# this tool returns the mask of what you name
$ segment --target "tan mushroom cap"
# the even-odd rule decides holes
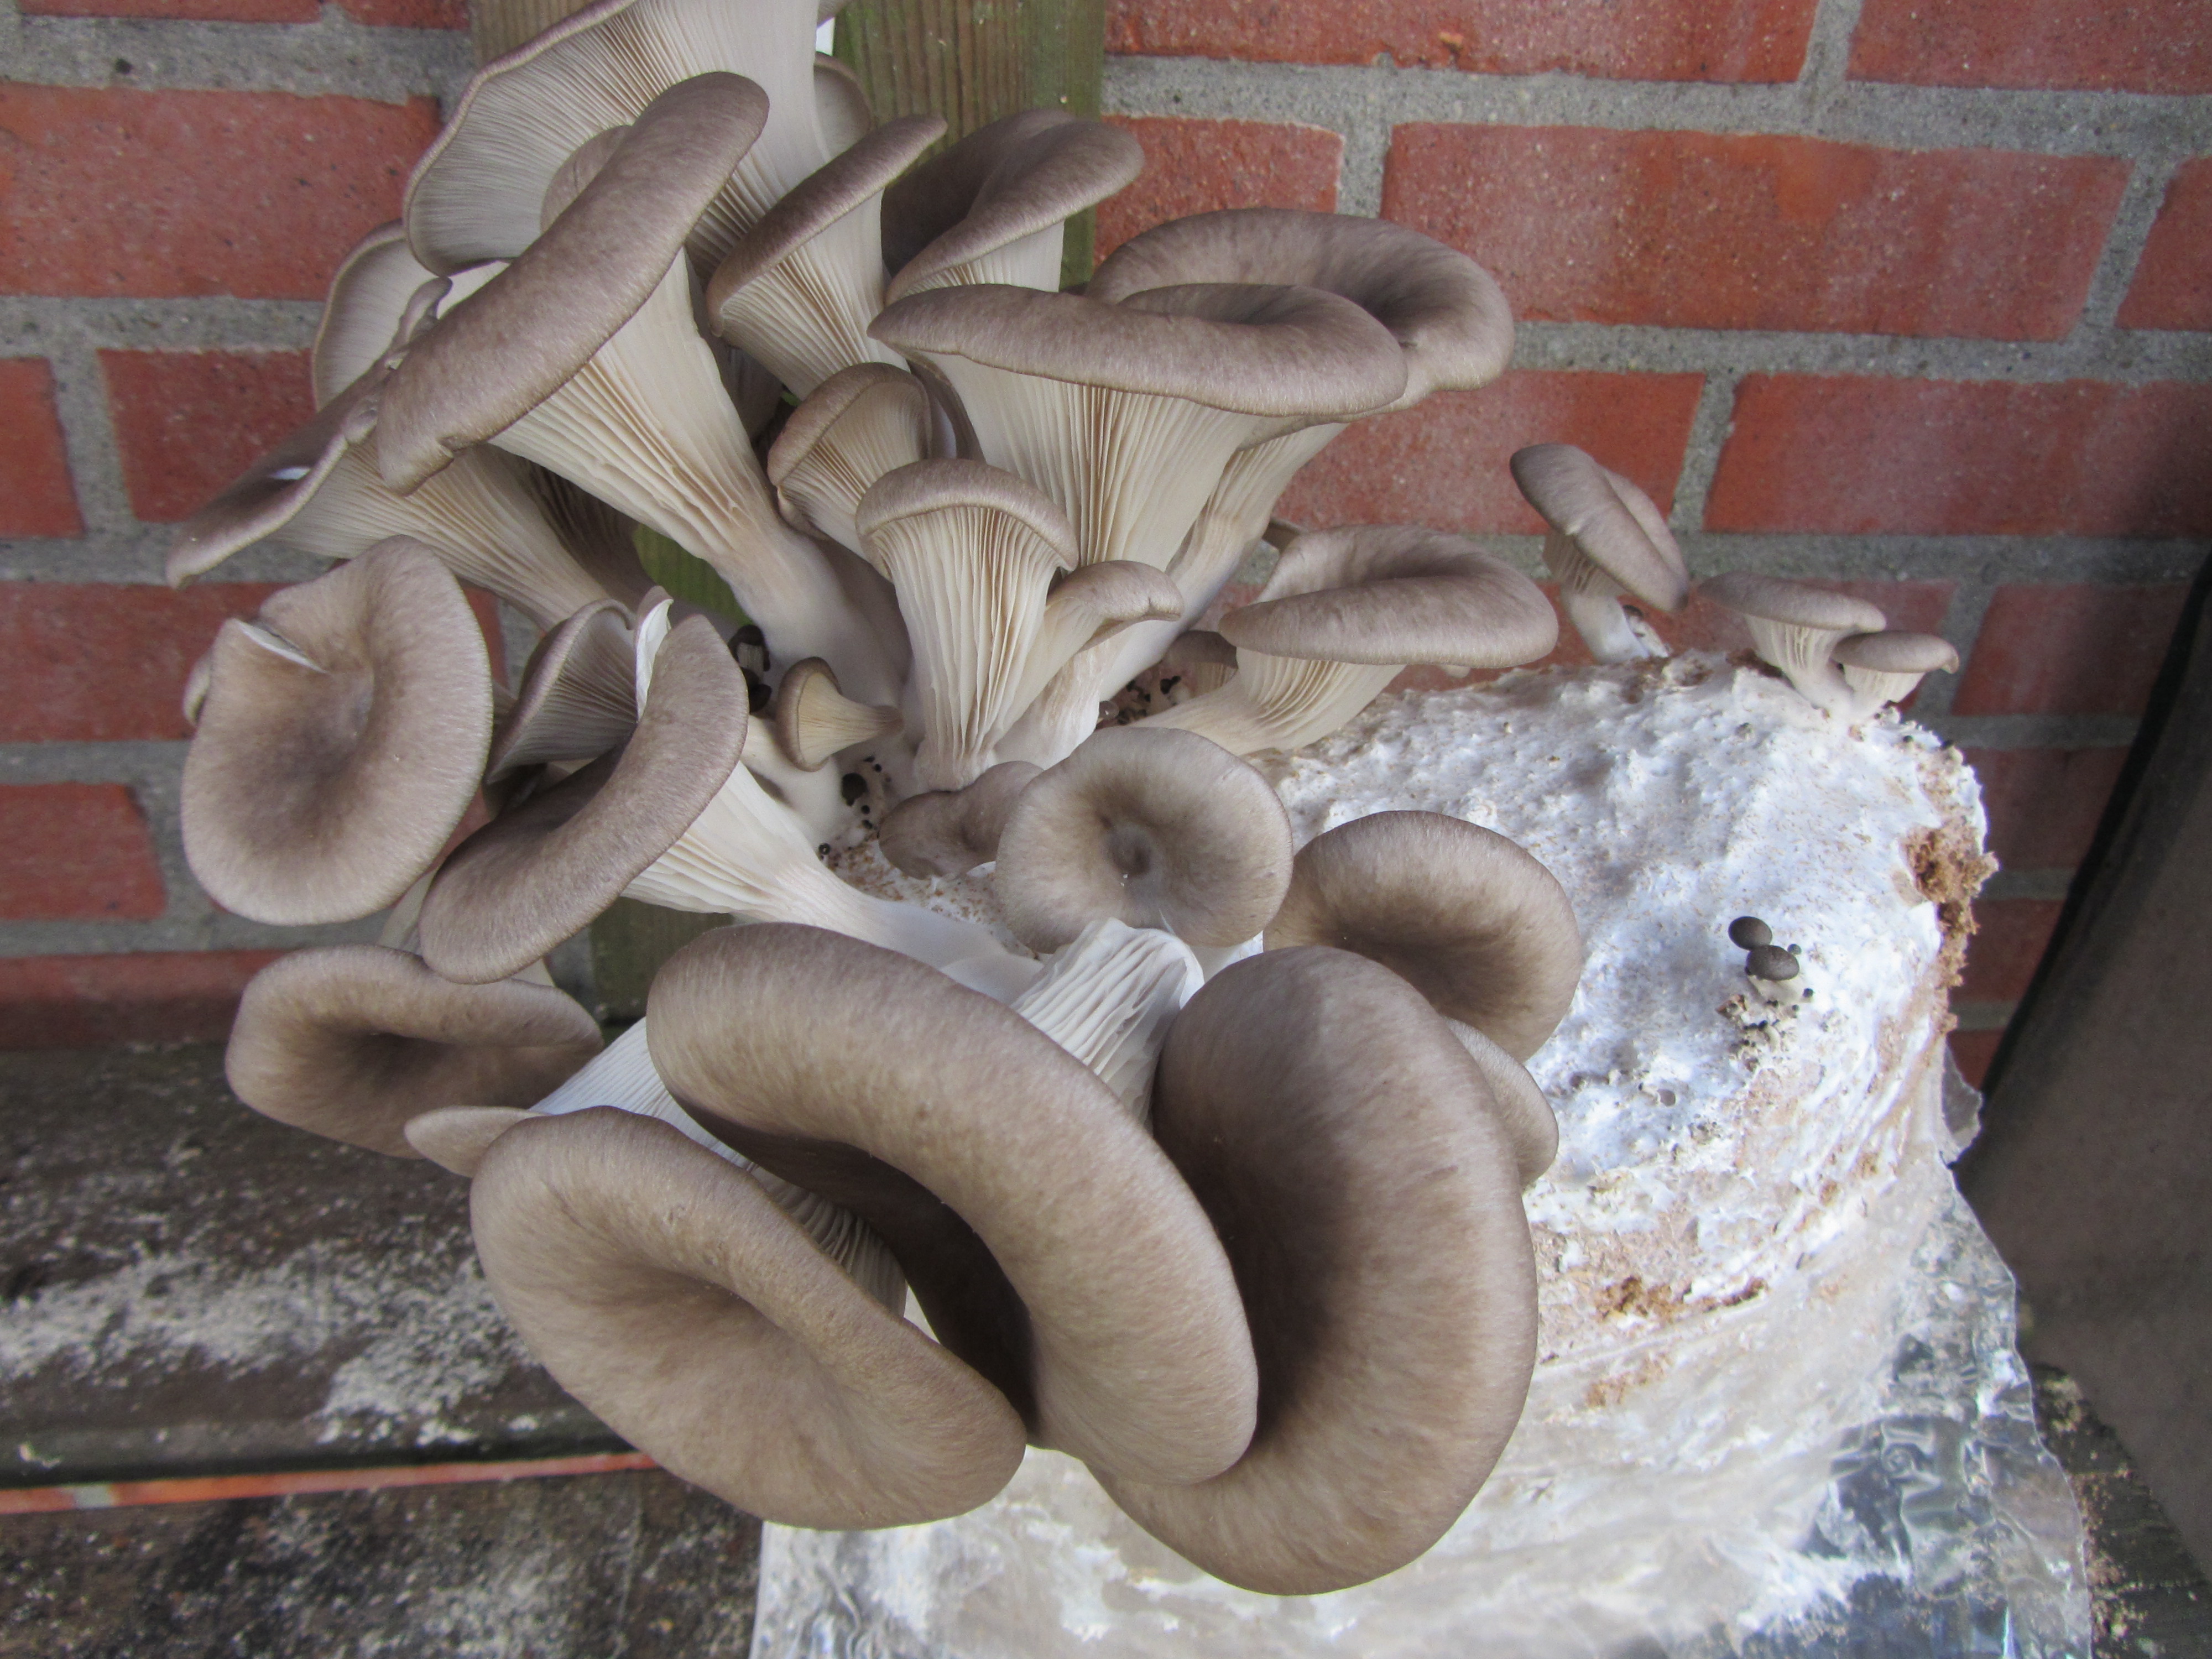
[[[715,72],[682,82],[652,100],[617,142],[586,147],[608,151],[603,164],[511,264],[452,310],[410,350],[386,388],[378,423],[379,460],[383,477],[397,489],[410,490],[447,465],[455,453],[502,432],[557,390],[645,304],[682,252],[686,236],[757,137],[767,116],[767,95],[741,76]]]
[[[880,849],[895,867],[908,874],[926,877],[955,877],[994,860],[1004,827],[1023,791],[1042,771],[1030,763],[1006,762],[990,768],[971,783],[957,791],[928,792],[909,797],[886,814],[880,830]]]
[[[1261,1376],[1260,1420],[1249,1450],[1218,1479],[1176,1487],[1100,1473],[1109,1494],[1146,1529],[1217,1577],[1266,1595],[1316,1595],[1370,1580],[1413,1561],[1448,1530],[1486,1481],[1520,1416],[1536,1356],[1535,1273],[1510,1145],[1487,1110],[1481,1073],[1413,989],[1379,966],[1338,951],[1312,948],[1247,959],[1224,969],[1185,1007],[1170,1033],[1153,1091],[1153,1130],[1226,1241],[1250,1318]]]
[[[1956,672],[1960,659],[1956,647],[1939,635],[1897,630],[1854,635],[1838,641],[1832,653],[1834,660],[1847,669],[1856,668],[1880,674],[1922,676],[1932,672]]]
[[[1484,1077],[1498,1122],[1514,1149],[1520,1182],[1524,1189],[1546,1171],[1556,1159],[1559,1143],[1558,1118],[1537,1084],[1520,1061],[1474,1027],[1455,1021],[1448,1024]]]
[[[294,926],[357,919],[392,903],[433,864],[475,795],[491,735],[492,685],[484,639],[458,582],[428,550],[398,538],[314,580],[271,595],[253,623],[226,623],[212,651],[208,688],[182,777],[180,817],[186,855],[203,887],[225,908],[258,921]]]
[[[853,519],[859,501],[877,480],[897,468],[927,458],[933,441],[933,424],[927,392],[915,376],[887,364],[870,362],[849,366],[827,379],[792,411],[765,457],[765,470],[784,517],[797,527],[827,536],[857,551],[860,538]]]
[[[1000,837],[994,890],[1017,938],[1037,951],[1058,950],[1100,916],[1170,930],[1195,946],[1227,946],[1256,935],[1276,913],[1290,878],[1292,841],[1286,812],[1260,773],[1211,741],[1186,732],[1133,727],[1102,729],[1024,788]]]
[[[832,55],[816,52],[813,81],[817,119],[826,147],[832,156],[842,152],[863,138],[875,125],[874,114],[857,71]]]
[[[1669,612],[1678,609],[1688,595],[1687,569],[1677,543],[1654,505],[1640,489],[1571,444],[1547,443],[1522,448],[1511,457],[1510,468],[1522,493],[1549,526],[1621,589],[1643,602]],[[1571,573],[1554,571],[1565,581]]]
[[[492,781],[522,768],[552,761],[590,761],[625,742],[636,720],[633,642],[629,614],[611,599],[580,610],[540,641],[529,660],[514,706],[501,721],[492,744],[485,775]]]
[[[1479,388],[1502,374],[1513,349],[1514,331],[1509,304],[1495,280],[1468,256],[1417,232],[1384,220],[1274,208],[1244,208],[1196,214],[1158,225],[1124,242],[1103,263],[1085,291],[1092,298],[1120,304],[1145,291],[1190,283],[1285,283],[1328,291],[1359,305],[1394,335],[1403,350],[1407,383],[1390,407],[1407,408],[1437,390]]]
[[[1235,647],[1276,656],[1374,665],[1447,664],[1484,668],[1514,666],[1542,658],[1557,642],[1558,617],[1537,585],[1463,536],[1410,526],[1350,526],[1303,535],[1283,554],[1261,597],[1224,617],[1219,632]]]
[[[907,1525],[958,1514],[989,1499],[1010,1480],[1023,1455],[1023,1425],[1004,1398],[965,1364],[861,1291],[748,1176],[665,1125],[605,1107],[514,1126],[485,1152],[471,1189],[471,1228],[492,1292],[532,1352],[593,1413],[671,1472],[761,1517],[786,1525],[838,1529]]]
[[[1518,1060],[1526,1060],[1548,1038],[1571,1006],[1582,967],[1582,943],[1571,906],[1556,878],[1534,858],[1502,835],[1445,815],[1420,811],[1370,814],[1324,833],[1298,852],[1282,907],[1266,931],[1267,951],[1325,944],[1376,960],[1412,983],[1440,1013],[1476,1029]]]
[[[233,1026],[224,1063],[231,1088],[247,1106],[291,1126],[398,1157],[418,1156],[403,1133],[409,1119],[448,1103],[526,1106],[545,1095],[586,1063],[601,1048],[598,1025],[578,1003],[550,985],[510,979],[475,986],[445,981],[414,955],[378,945],[346,945],[297,951],[267,966],[248,984]]]
[[[672,628],[654,661],[653,690],[629,744],[499,817],[462,844],[441,868],[424,902],[420,924],[423,957],[447,977],[473,982],[504,978],[586,926],[683,834],[739,764],[750,701],[743,675],[706,617],[694,615]]]
[[[1178,689],[1170,684],[1176,681],[1192,696],[1203,695],[1224,686],[1237,670],[1236,649],[1218,630],[1190,629],[1179,635],[1163,656],[1158,665],[1159,685],[1164,693]]]
[[[402,1132],[408,1145],[416,1154],[457,1175],[472,1178],[491,1144],[513,1126],[532,1115],[526,1109],[462,1105],[435,1108],[407,1119]]]
[[[1066,221],[1133,182],[1144,167],[1144,153],[1136,138],[1121,130],[1058,109],[1040,107],[990,122],[913,170],[884,193],[883,238],[885,265],[894,272],[886,296],[893,301],[915,289],[961,281],[1001,280],[980,264],[1031,236],[1059,232]],[[1060,238],[1052,234],[1036,269],[1054,287],[1060,276]]]
[[[1083,296],[995,284],[974,284],[912,292],[885,308],[871,326],[870,334],[904,353],[955,356],[1013,373],[1163,397],[1249,415],[1317,420],[1350,417],[1390,403],[1404,386],[1404,367],[1395,341],[1365,311],[1334,295],[1298,288],[1248,288],[1194,295],[1170,289],[1146,295],[1141,305],[1110,305]]]
[[[669,1087],[696,1117],[747,1158],[862,1217],[893,1249],[939,1337],[1007,1394],[1042,1443],[1138,1479],[1202,1480],[1234,1462],[1250,1437],[1255,1383],[1249,1342],[1233,1279],[1211,1225],[1159,1150],[1098,1079],[1015,1012],[911,960],[820,929],[766,923],[711,933],[676,954],[654,981],[647,1012],[653,1059]]]
[[[817,657],[793,664],[776,689],[771,713],[777,744],[782,753],[804,770],[819,770],[842,750],[890,736],[901,731],[904,721],[899,710],[890,706],[862,704],[842,696],[830,665]]]
[[[313,388],[317,407],[326,404],[371,368],[389,351],[414,299],[434,275],[416,261],[407,246],[404,224],[395,221],[372,230],[348,253],[331,281],[310,353]]]

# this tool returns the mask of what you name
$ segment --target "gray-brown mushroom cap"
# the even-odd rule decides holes
[[[413,258],[402,222],[393,222],[373,229],[349,252],[333,276],[309,354],[314,400],[319,408],[365,374],[392,349],[394,334],[408,314],[412,300],[434,276]]]
[[[1559,623],[1553,607],[1533,581],[1464,536],[1411,526],[1351,526],[1302,535],[1284,552],[1260,599],[1224,616],[1218,631],[1234,646],[1276,656],[1363,664],[1445,664],[1479,668],[1513,666],[1539,659],[1556,646]]]
[[[1556,1159],[1559,1144],[1558,1118],[1537,1084],[1520,1061],[1474,1027],[1455,1022],[1450,1028],[1484,1077],[1499,1123],[1514,1149],[1520,1182],[1524,1189],[1545,1172]]]
[[[1092,734],[1073,754],[1028,783],[1000,836],[994,890],[1016,937],[1039,951],[1059,949],[1100,917],[1168,929],[1194,946],[1226,946],[1252,938],[1274,916],[1290,878],[1292,840],[1286,813],[1259,772],[1207,738],[1170,728],[1109,727]]]
[[[486,776],[492,781],[520,768],[547,762],[592,760],[625,741],[635,722],[634,660],[629,614],[621,604],[611,599],[580,610],[544,637],[531,656],[513,707],[501,720],[487,763]]]
[[[1841,633],[1881,632],[1887,622],[1880,609],[1854,596],[1786,579],[1738,570],[1711,578],[1698,584],[1698,593],[1746,617],[1790,627]]]
[[[551,986],[514,980],[466,986],[443,980],[412,954],[377,945],[349,945],[297,951],[267,966],[247,985],[224,1059],[229,1084],[240,1100],[263,1114],[313,1133],[403,1158],[418,1156],[403,1133],[409,1120],[436,1107],[459,1104],[526,1106],[544,1097],[590,1060],[601,1046],[598,1025],[579,1004]]]
[[[1579,931],[1565,890],[1540,862],[1506,837],[1456,818],[1432,812],[1393,811],[1369,815],[1324,833],[1298,852],[1283,904],[1265,933],[1267,951],[1324,944],[1372,958],[1413,984],[1439,1012],[1480,1031],[1516,1060],[1526,1061],[1554,1030],[1571,1004],[1583,963]]]
[[[894,273],[886,294],[890,300],[1040,231],[1050,230],[1133,182],[1142,170],[1145,156],[1139,141],[1124,131],[1055,108],[1020,112],[979,128],[900,179],[884,192],[883,239],[885,265]]]
[[[1407,381],[1392,407],[1407,408],[1438,389],[1470,389],[1488,384],[1504,372],[1513,349],[1514,331],[1509,306],[1496,281],[1466,255],[1408,228],[1383,220],[1274,208],[1245,208],[1205,212],[1159,224],[1123,243],[1103,263],[1085,291],[1092,298],[1118,304],[1141,292],[1188,283],[1288,283],[1332,292],[1358,304],[1392,333],[1403,350]]]
[[[211,653],[209,684],[183,774],[179,817],[187,858],[204,888],[228,909],[258,921],[295,926],[358,919],[392,903],[431,866],[470,805],[483,771],[492,723],[492,690],[487,652],[476,618],[454,578],[426,547],[396,538],[313,581],[271,594],[253,623],[226,623]]]
[[[1007,762],[991,767],[972,782],[957,791],[929,792],[908,797],[885,815],[879,836],[882,851],[893,866],[907,874],[927,877],[955,877],[994,860],[1005,825],[1022,793],[1042,770],[1028,762]]]
[[[653,981],[647,1017],[653,1060],[671,1090],[699,1121],[754,1162],[860,1215],[893,1249],[939,1338],[1014,1398],[1029,1395],[1041,1441],[1134,1477],[1174,1481],[1203,1479],[1233,1463],[1249,1437],[1255,1376],[1237,1288],[1212,1227],[1156,1145],[1090,1069],[1009,1009],[912,960],[818,928],[765,924],[715,931],[678,952]],[[953,1263],[938,1255],[962,1235],[981,1244]],[[978,1282],[1002,1276],[1008,1295]]]
[[[1670,612],[1679,609],[1689,594],[1686,566],[1669,529],[1642,492],[1573,445],[1550,443],[1528,447],[1514,453],[1509,465],[1523,495],[1549,525],[1618,586],[1641,601]]]
[[[1932,672],[1955,672],[1960,660],[1956,647],[1941,636],[1899,630],[1854,635],[1837,642],[1832,653],[1837,663],[1880,674],[1921,676]]]
[[[424,902],[420,924],[423,956],[441,975],[471,982],[504,978],[586,926],[684,832],[738,765],[750,703],[744,676],[706,617],[694,615],[672,629],[654,660],[652,690],[629,743],[501,816],[470,837],[441,866]]]
[[[951,1354],[869,1297],[744,1173],[664,1124],[609,1108],[594,1108],[513,1126],[485,1152],[471,1189],[471,1230],[493,1293],[528,1346],[568,1391],[665,1469],[757,1516],[787,1525],[840,1529],[906,1525],[958,1514],[989,1499],[1009,1480],[1023,1457],[1023,1425],[1003,1397]]]
[[[379,464],[386,483],[404,492],[435,473],[459,450],[504,431],[560,387],[641,307],[683,251],[685,238],[750,147],[767,117],[766,94],[741,76],[717,72],[683,81],[648,103],[598,172],[514,261],[447,315],[412,349],[386,389],[378,425]]]
[[[994,284],[973,284],[913,292],[885,308],[870,326],[870,335],[906,354],[957,356],[987,366],[1066,382],[1184,399],[1206,407],[1259,416],[1321,420],[1349,418],[1387,404],[1404,389],[1406,370],[1395,339],[1367,312],[1338,296],[1304,288],[1259,288],[1201,299],[1164,289],[1146,296],[1145,305],[1110,305],[1083,296]]]
[[[1367,1581],[1408,1564],[1443,1536],[1483,1485],[1519,1419],[1536,1355],[1535,1273],[1510,1144],[1488,1109],[1480,1071],[1411,987],[1376,964],[1338,951],[1310,948],[1253,957],[1224,969],[1185,1007],[1170,1033],[1153,1089],[1153,1129],[1224,1237],[1250,1319],[1261,1372],[1260,1419],[1251,1446],[1235,1467],[1213,1480],[1172,1487],[1100,1474],[1114,1500],[1148,1531],[1218,1578],[1269,1595],[1319,1594]]]

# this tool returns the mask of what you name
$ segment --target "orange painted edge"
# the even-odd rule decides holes
[[[505,1462],[483,1462],[269,1473],[0,1490],[0,1515],[63,1512],[119,1507],[415,1486],[475,1483],[645,1469],[656,1467],[649,1455],[635,1451]]]

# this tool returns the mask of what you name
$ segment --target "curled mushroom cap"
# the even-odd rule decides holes
[[[394,331],[410,311],[410,302],[434,275],[416,261],[407,246],[404,224],[395,221],[371,231],[349,252],[331,281],[310,353],[313,387],[317,407],[326,404],[377,364],[394,346]]]
[[[241,1101],[269,1116],[319,1134],[403,1158],[419,1155],[403,1133],[408,1120],[434,1107],[453,1104],[525,1106],[544,1096],[586,1063],[601,1047],[599,1029],[586,1009],[550,985],[512,979],[471,986],[446,981],[411,954],[377,945],[349,945],[297,951],[267,966],[248,985],[232,1029],[225,1063],[229,1083]]]
[[[879,842],[885,857],[899,870],[915,876],[942,877],[959,875],[994,860],[1006,823],[1021,793],[1042,769],[1024,762],[1006,762],[993,767],[960,790],[923,793],[906,799],[884,817]]]
[[[1404,351],[1407,385],[1389,408],[1408,408],[1437,390],[1480,388],[1502,374],[1511,354],[1514,333],[1508,302],[1493,277],[1462,253],[1417,232],[1384,220],[1274,208],[1246,208],[1197,214],[1158,225],[1123,243],[1103,263],[1085,291],[1092,298],[1117,303],[1141,292],[1190,283],[1282,283],[1326,290],[1358,304],[1392,332]]]
[[[1057,109],[1042,108],[1017,113],[982,126],[909,173],[884,193],[883,239],[884,263],[894,273],[886,295],[893,301],[912,290],[959,283],[1006,283],[1052,290],[1060,286],[1064,222],[1130,184],[1143,169],[1142,146],[1126,131]]]
[[[834,1529],[897,1526],[956,1515],[989,1499],[1010,1480],[1022,1456],[1023,1425],[1004,1398],[967,1366],[864,1292],[748,1175],[659,1123],[608,1108],[514,1125],[483,1153],[471,1190],[471,1229],[491,1291],[530,1348],[568,1392],[671,1472],[756,1515],[786,1524]]]
[[[1786,579],[1733,571],[1699,583],[1698,594],[1743,616],[1760,659],[1780,670],[1814,707],[1850,718],[1853,701],[1851,689],[1832,659],[1832,647],[1847,635],[1881,632],[1887,622],[1879,608],[1850,595]]]
[[[653,1060],[670,1088],[702,1121],[753,1161],[860,1214],[893,1249],[938,1335],[1024,1409],[1041,1442],[1139,1479],[1200,1480],[1233,1463],[1249,1438],[1255,1381],[1237,1288],[1212,1227],[1158,1148],[1098,1078],[1018,1015],[911,960],[822,930],[768,923],[706,934],[672,957],[653,984],[647,1014]]]
[[[766,455],[766,471],[785,517],[799,528],[825,535],[857,551],[861,541],[853,518],[861,496],[886,473],[928,457],[934,432],[927,393],[915,376],[885,364],[864,361],[832,374],[793,410]]]
[[[1444,1534],[1485,1482],[1519,1418],[1535,1359],[1535,1275],[1511,1146],[1485,1107],[1486,1090],[1479,1069],[1411,988],[1376,964],[1338,951],[1311,948],[1251,958],[1225,969],[1191,1000],[1170,1030],[1153,1092],[1153,1128],[1225,1240],[1250,1318],[1261,1374],[1260,1418],[1251,1446],[1234,1468],[1212,1480],[1173,1486],[1101,1473],[1109,1494],[1139,1524],[1208,1572],[1238,1586],[1273,1595],[1318,1594],[1370,1580],[1411,1562]]]
[[[420,925],[424,957],[448,977],[471,981],[502,978],[537,958],[597,917],[697,818],[738,763],[746,728],[748,698],[743,675],[707,619],[696,616],[675,625],[653,662],[653,691],[628,744],[496,818],[463,843],[440,869],[424,902]]]
[[[1521,1062],[1476,1029],[1456,1021],[1446,1022],[1483,1075],[1498,1121],[1514,1150],[1520,1183],[1525,1188],[1546,1171],[1556,1158],[1559,1143],[1558,1119],[1540,1089]]]
[[[1571,1006],[1583,963],[1580,934],[1565,892],[1540,862],[1504,836],[1445,815],[1418,811],[1370,814],[1326,832],[1298,852],[1284,903],[1266,932],[1267,950],[1323,944],[1371,957],[1412,982],[1440,1013],[1474,1028],[1518,1060],[1526,1060],[1553,1031]]]
[[[1656,506],[1639,488],[1573,446],[1553,443],[1525,447],[1511,457],[1511,471],[1524,495],[1551,527],[1545,546],[1546,562],[1559,582],[1562,603],[1598,662],[1616,662],[1657,653],[1632,630],[1618,601],[1624,593],[1664,611],[1676,611],[1688,596],[1687,570],[1679,547]]]
[[[514,707],[501,721],[489,755],[485,776],[493,781],[520,769],[550,761],[588,761],[625,742],[636,720],[630,616],[618,602],[605,600],[580,611],[544,637],[531,656]]]
[[[428,550],[398,538],[312,582],[272,594],[253,623],[227,622],[219,635],[182,784],[181,817],[186,854],[203,886],[226,908],[256,920],[294,926],[356,919],[392,903],[430,866],[469,806],[483,769],[492,719],[492,686],[483,636],[456,580]]]
[[[1885,631],[1847,636],[1837,643],[1831,655],[1853,693],[1852,717],[1861,719],[1889,702],[1899,702],[1911,696],[1927,672],[1957,671],[1960,660],[1956,648],[1940,636],[1902,631]]]
[[[1256,935],[1276,912],[1289,878],[1292,842],[1287,816],[1273,790],[1252,767],[1195,734],[1139,726],[1103,729],[1022,791],[1000,839],[994,889],[1015,935],[1036,950],[1055,950],[1073,940],[1093,920],[1112,916],[1133,926],[1164,927],[1195,946],[1226,946]]]

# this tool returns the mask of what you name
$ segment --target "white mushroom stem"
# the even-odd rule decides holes
[[[1853,695],[1850,718],[1860,720],[1876,713],[1886,705],[1901,702],[1913,693],[1925,675],[1919,672],[1888,672],[1844,664],[1839,665],[1842,676]]]
[[[1830,654],[1837,642],[1854,629],[1820,628],[1783,623],[1747,614],[1744,619],[1759,659],[1781,671],[1808,702],[1843,720],[1855,718],[1853,690]]]
[[[1239,647],[1237,673],[1221,688],[1148,717],[1139,726],[1192,730],[1240,756],[1270,749],[1291,750],[1340,729],[1385,689],[1406,665],[1343,663],[1280,657]]]
[[[1008,1005],[1091,1068],[1141,1124],[1148,1121],[1151,1084],[1158,1057],[1175,1016],[1200,988],[1206,977],[1192,949],[1172,933],[1104,917],[1088,925],[1074,941],[1047,958],[1042,976]]]
[[[746,1170],[794,1221],[870,1295],[889,1308],[903,1304],[903,1276],[882,1239],[849,1212],[754,1164],[708,1132],[674,1097],[653,1066],[647,1048],[647,1024],[641,1018],[615,1039],[581,1069],[531,1109],[538,1115],[557,1115],[605,1105],[666,1123],[692,1141]]]
[[[713,354],[694,325],[689,272],[679,258],[639,312],[555,393],[493,439],[495,445],[544,465],[674,540],[714,567],[765,635],[778,662],[821,655],[865,701],[886,700],[896,688],[881,684],[890,653],[848,599],[822,549],[791,529],[775,511],[764,475],[724,387]]]
[[[796,814],[816,844],[840,845],[857,823],[857,809],[843,800],[841,772],[827,767],[804,768],[783,750],[769,720],[756,718],[748,723],[740,762],[769,793]]]
[[[1547,535],[1542,556],[1558,583],[1562,610],[1587,645],[1595,661],[1606,664],[1620,663],[1666,654],[1664,645],[1647,631],[1638,632],[1620,602],[1626,591],[1583,554],[1572,539],[1554,530]]]

